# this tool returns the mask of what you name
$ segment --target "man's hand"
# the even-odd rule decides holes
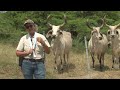
[[[37,41],[43,45],[44,47],[45,43],[41,37],[37,37]]]
[[[26,51],[26,53],[27,55],[32,54],[34,50],[32,49],[28,50],[30,51]]]
[[[45,52],[48,54],[50,53],[50,48],[46,45],[45,41],[42,41],[44,40],[40,37],[37,37],[37,41],[42,44],[43,47]]]
[[[17,50],[16,53],[17,56],[22,57],[26,56],[33,53],[34,49],[30,49],[26,51],[21,51]]]

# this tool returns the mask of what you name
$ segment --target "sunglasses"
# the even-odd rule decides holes
[[[34,26],[32,24],[30,25],[25,25],[25,27],[27,30],[30,26],[30,28]]]

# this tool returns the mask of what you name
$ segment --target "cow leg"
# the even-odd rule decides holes
[[[63,55],[64,59],[64,63],[65,69],[67,67],[68,57],[68,55],[66,54]]]
[[[58,55],[56,55],[54,61],[55,59],[55,64],[54,69],[56,69],[57,71],[58,67],[57,69],[58,64],[57,63]]]
[[[94,59],[94,54],[91,54],[93,64],[93,68],[95,68],[94,65],[95,60]]]
[[[119,70],[120,68],[120,56],[119,58]]]
[[[67,64],[68,66],[69,57],[69,53],[67,53]]]
[[[68,63],[69,57],[69,53],[65,54],[64,55],[64,64],[67,65]]]
[[[100,69],[102,72],[102,57],[101,59],[102,55],[99,56],[99,57]]]
[[[102,61],[103,59],[103,68],[104,66],[104,54],[103,57]]]
[[[99,60],[100,68],[101,66],[101,62],[100,55],[97,55],[97,59]]]
[[[112,54],[112,68],[114,68],[114,56]]]
[[[101,57],[102,61],[102,65],[104,68],[104,55],[103,53]]]
[[[101,69],[105,68],[104,67],[104,54],[102,54],[101,57]]]
[[[63,70],[63,60],[62,62],[63,58],[63,54],[61,54],[60,57],[61,62],[60,66],[60,70]]]
[[[66,66],[66,61],[65,54],[63,54],[64,59],[64,63]]]
[[[69,53],[67,53],[67,60],[66,58],[67,62],[66,60],[67,64],[67,68],[66,66],[68,72],[69,66],[68,62],[69,58]]]
[[[103,64],[102,59],[102,55],[97,55],[98,61],[99,59],[100,67],[101,72],[102,70],[102,62]]]
[[[114,67],[113,65],[114,69],[119,69],[119,57],[118,56],[116,57],[115,55],[114,62]]]

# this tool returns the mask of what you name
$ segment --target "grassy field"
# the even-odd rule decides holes
[[[71,52],[70,55],[69,65],[69,69],[63,71],[65,72],[61,73],[57,72],[53,69],[54,63],[53,57],[52,53],[48,55],[46,55],[46,59],[45,63],[46,67],[46,72],[47,70],[46,77],[48,79],[119,79],[120,77],[120,70],[117,70],[111,69],[112,64],[111,55],[107,54],[105,56],[105,67],[103,72],[100,72],[99,67],[99,63],[97,59],[96,58],[95,64],[95,68],[94,70],[91,66],[90,70],[88,72],[87,66],[87,62],[85,53],[80,54],[80,53]],[[12,45],[10,45],[0,44],[0,79],[23,79],[23,75],[22,75],[20,67],[18,65],[18,58],[16,56],[15,51],[16,47]],[[92,66],[92,64],[91,59],[89,56],[90,63],[91,61],[90,65]]]

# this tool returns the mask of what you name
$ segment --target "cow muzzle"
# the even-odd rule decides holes
[[[115,36],[116,35],[111,35],[111,38],[114,38]]]
[[[99,37],[99,40],[102,40],[102,37]]]
[[[52,39],[55,39],[56,37],[56,35],[52,35]]]

